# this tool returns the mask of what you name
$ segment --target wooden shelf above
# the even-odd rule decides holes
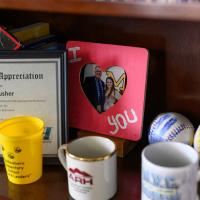
[[[200,3],[189,3],[174,4],[148,3],[122,3],[100,2],[92,2],[76,0],[72,1],[64,0],[28,0],[30,1],[24,0],[0,0],[0,9],[15,10],[36,11],[58,13],[79,14],[90,15],[109,16],[141,18],[154,19],[168,20],[189,21],[200,21]]]

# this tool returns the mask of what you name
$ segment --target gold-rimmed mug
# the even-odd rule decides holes
[[[113,197],[117,190],[117,171],[116,152],[116,148],[115,143],[111,140],[107,138],[99,136],[89,136],[85,137],[79,138],[67,144],[60,146],[58,150],[58,156],[61,163],[67,172],[68,178],[68,187],[71,197],[77,200],[107,200]]]

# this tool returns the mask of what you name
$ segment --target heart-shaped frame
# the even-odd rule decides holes
[[[86,97],[94,108],[95,109],[100,113],[108,111],[111,108],[118,102],[123,95],[126,87],[127,79],[126,73],[124,69],[118,66],[115,66],[109,67],[104,71],[101,70],[100,66],[96,64],[91,63],[84,65],[81,69],[80,78],[81,86]]]
[[[136,141],[140,139],[142,130],[145,94],[147,71],[148,53],[146,49],[142,48],[124,46],[84,42],[74,41],[70,41],[67,43],[68,55],[68,71],[69,75],[68,88],[68,102],[69,126],[81,129],[113,136]],[[115,88],[119,85],[124,87],[122,92],[123,94],[109,109],[101,111],[93,104],[86,93],[84,87],[84,83],[87,77],[91,77],[94,76],[92,69],[95,70],[97,65],[102,72],[109,72],[111,77],[115,80]],[[121,76],[116,75],[119,69]],[[97,87],[95,82],[93,82],[92,86]],[[102,78],[104,84],[107,82]],[[91,90],[91,86],[87,88]],[[102,86],[97,86],[103,88],[103,83]],[[99,95],[101,92],[99,88],[99,90]]]

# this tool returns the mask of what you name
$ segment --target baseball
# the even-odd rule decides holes
[[[182,114],[171,112],[167,112],[169,113],[162,113],[157,116],[151,124],[148,136],[149,142],[150,144],[163,141],[172,141],[181,142],[187,144],[192,145],[194,136],[194,127],[190,121],[184,116]]]
[[[200,155],[200,125],[195,133],[194,138],[194,148]]]

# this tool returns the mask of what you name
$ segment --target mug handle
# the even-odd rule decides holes
[[[200,182],[200,168],[197,173],[197,182]]]
[[[67,145],[65,144],[64,144],[60,146],[58,150],[58,157],[62,165],[67,172],[66,154],[65,153]]]

